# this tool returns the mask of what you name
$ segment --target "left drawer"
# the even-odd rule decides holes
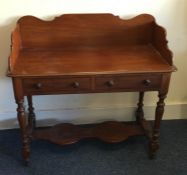
[[[73,78],[28,78],[23,80],[23,86],[25,94],[48,94],[69,93],[76,93],[80,92],[89,91],[91,90],[91,78],[87,77],[75,77]]]

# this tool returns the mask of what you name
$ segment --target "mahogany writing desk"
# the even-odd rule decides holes
[[[159,131],[161,119],[164,111],[164,100],[168,91],[171,73],[176,70],[172,62],[172,54],[167,45],[166,34],[164,29],[156,24],[154,18],[150,15],[141,15],[129,20],[123,20],[116,16],[109,14],[69,14],[58,17],[51,21],[44,21],[32,16],[27,16],[20,18],[12,35],[12,48],[9,63],[9,71],[8,76],[12,77],[15,99],[18,106],[17,110],[22,139],[23,151],[23,159],[28,163],[30,150],[29,146],[31,138],[48,140],[52,142],[63,145],[73,143],[83,138],[93,137],[108,142],[119,142],[125,140],[130,136],[139,135],[146,135],[149,141],[149,147],[150,157],[154,156],[156,151],[159,147]],[[83,128],[70,124],[60,124],[48,129],[38,130],[34,128],[36,122],[32,100],[32,95],[38,95],[88,93],[115,92],[128,92],[131,91],[139,91],[139,99],[135,122],[125,124],[123,123],[112,121],[102,123],[93,128]],[[156,109],[154,126],[152,128],[144,118],[143,109],[143,99],[145,91],[158,91],[159,98]],[[28,118],[24,109],[24,96],[27,96],[28,104]]]

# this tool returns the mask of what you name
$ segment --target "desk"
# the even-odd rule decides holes
[[[171,73],[176,70],[172,62],[172,54],[167,46],[166,33],[164,29],[156,24],[155,19],[150,15],[141,15],[129,20],[123,20],[116,16],[109,14],[67,14],[56,18],[51,21],[44,21],[32,16],[25,16],[19,19],[16,27],[12,35],[12,48],[9,60],[9,69],[8,76],[12,77],[15,99],[18,106],[17,111],[21,134],[23,149],[22,147],[24,161],[28,164],[30,152],[30,142],[33,138],[47,140],[62,145],[75,143],[81,139],[91,137],[100,139],[104,141],[113,143],[125,140],[130,136],[139,135],[146,135],[149,141],[149,154],[152,159],[159,147],[159,134],[160,124],[164,110],[164,101],[168,91]],[[114,121],[110,121],[98,124],[93,128],[83,128],[69,123],[60,124],[48,129],[36,130],[36,119],[32,99],[32,95],[68,94],[116,92],[131,92],[139,92],[139,100],[136,115],[136,122],[131,122],[126,124]],[[153,127],[145,120],[143,110],[143,99],[145,91],[158,91],[159,98],[156,109],[154,126]],[[28,102],[28,117],[24,108],[24,98],[26,95]]]

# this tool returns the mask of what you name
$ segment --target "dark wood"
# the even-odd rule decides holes
[[[138,105],[138,108],[136,112],[136,121],[140,123],[142,119],[143,121],[144,117],[143,104],[144,95],[144,92],[140,92],[139,95],[139,101],[137,105]]]
[[[136,135],[144,135],[148,137],[149,143],[150,157],[153,157],[158,149],[160,124],[164,110],[164,99],[168,91],[171,73],[176,70],[172,60],[172,52],[168,49],[165,29],[157,25],[154,18],[151,15],[143,14],[128,20],[123,20],[118,17],[111,14],[67,14],[56,18],[51,21],[44,21],[32,16],[25,16],[19,19],[16,27],[12,35],[12,43],[11,52],[9,60],[9,67],[8,76],[12,77],[15,97],[18,108],[18,118],[21,131],[23,146],[23,159],[28,163],[30,150],[29,145],[29,138],[44,139],[61,145],[74,143],[84,138],[92,137],[100,139],[107,142],[119,142],[127,139],[128,137]],[[118,122],[108,122],[91,127],[82,128],[71,124],[60,124],[50,129],[38,130],[34,130],[35,122],[34,108],[32,102],[32,96],[37,95],[87,93],[116,92],[128,92],[139,91],[139,97],[138,108],[136,114],[136,123],[125,124]],[[159,100],[157,104],[154,125],[153,129],[145,119],[143,109],[143,99],[145,91],[158,91],[159,95]],[[28,98],[29,111],[28,122],[27,122],[23,104],[24,95]]]
[[[67,123],[57,125],[49,129],[45,129],[34,131],[33,135],[34,139],[40,139],[47,140],[54,143],[61,145],[65,145],[75,143],[84,138],[96,138],[109,143],[114,143],[123,141],[127,139],[131,136],[138,135],[143,135],[145,134],[141,126],[134,123],[129,124],[125,124],[118,122],[110,121],[112,122],[105,122],[101,124],[98,124],[94,127],[82,127]]]
[[[22,147],[22,154],[24,161],[25,164],[27,165],[29,161],[30,152],[29,137],[28,129],[27,125],[26,116],[24,105],[24,98],[23,94],[22,83],[20,79],[17,79],[13,78],[13,84],[15,99],[18,107],[17,108],[17,116],[20,128],[21,133]]]
[[[152,140],[150,140],[150,158],[154,158],[155,156],[156,150],[160,149],[159,148],[159,142],[158,138],[159,140],[160,128],[160,122],[162,118],[164,111],[164,105],[165,107],[164,99],[166,98],[166,94],[159,93],[159,100],[157,104],[155,118],[155,122],[153,131]]]
[[[24,79],[23,84],[23,86],[25,90],[25,94],[35,94],[54,92],[61,92],[59,91],[65,92],[69,92],[71,93],[75,91],[81,92],[80,91],[84,92],[85,91],[91,90],[91,78],[87,77],[73,77],[75,78],[70,77],[68,78],[30,78]],[[78,83],[80,85],[76,86],[78,85],[74,85]]]
[[[32,99],[32,96],[30,95],[27,96],[28,106],[29,106],[28,109],[29,114],[28,115],[28,124],[30,127],[30,128],[34,129],[32,128],[36,127],[36,120],[34,110]]]
[[[146,136],[148,137],[149,141],[152,141],[152,130],[150,122],[147,122],[144,117],[144,113],[143,109],[144,103],[143,105],[144,96],[144,92],[140,92],[139,95],[139,101],[137,105],[138,105],[138,107],[136,113],[136,119],[137,123],[139,123],[142,128],[143,129]],[[149,81],[148,85],[150,83]]]
[[[110,74],[129,73],[140,73],[171,72],[173,69],[158,53],[151,45],[137,45],[129,47],[128,46],[112,48],[108,47],[100,49],[101,48],[94,48],[86,47],[78,48],[75,50],[70,48],[68,49],[61,49],[35,50],[23,49],[20,53],[18,59],[13,68],[12,73],[15,76],[48,76],[77,75],[75,74],[82,75]],[[81,58],[78,62],[74,60],[79,58]],[[123,58],[126,54],[125,59]]]
[[[23,99],[21,100],[16,102],[18,106],[17,110],[18,116],[17,115],[20,126],[22,139],[22,141],[23,147],[22,152],[24,160],[27,162],[29,161],[29,157],[30,151],[29,145],[28,141],[29,143],[27,132],[26,122],[25,119],[26,119],[24,110]]]

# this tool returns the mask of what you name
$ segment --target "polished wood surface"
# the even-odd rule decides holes
[[[106,48],[94,48],[86,47],[71,49],[67,49],[39,50],[34,50],[30,49],[21,51],[12,73],[15,76],[43,76],[68,75],[72,75],[79,74],[77,75],[103,74],[114,73],[112,74],[125,73],[132,73],[155,72],[169,72],[173,71],[173,67],[169,65],[153,46],[149,45],[135,45],[128,47],[129,46],[118,48],[120,47]]]
[[[86,46],[92,47],[115,46],[122,46],[132,44],[145,44],[149,43],[152,39],[152,28],[154,24],[154,18],[149,15],[141,15],[130,20],[123,20],[118,17],[111,14],[67,14],[60,16],[51,21],[44,21],[32,16],[26,16],[21,18],[18,22],[20,33],[22,40],[22,48],[58,48],[60,45],[60,48],[64,48]]]
[[[37,18],[30,16],[23,17],[18,21],[17,26],[12,35],[12,50],[9,67],[10,71],[10,76],[33,76],[54,75],[75,74],[114,73],[123,72],[127,73],[140,72],[171,72],[174,68],[172,64],[172,54],[167,47],[167,43],[165,30],[161,27],[157,25],[154,19],[151,15],[141,15],[129,20],[123,20],[116,16],[109,14],[76,14],[74,15],[63,15],[51,21],[43,21]],[[74,61],[80,58],[82,58],[78,61]]]
[[[12,35],[12,40],[11,53],[9,59],[9,67],[8,76],[12,77],[15,99],[18,106],[17,113],[21,132],[23,159],[27,164],[30,157],[30,143],[31,139],[44,139],[62,145],[74,143],[81,139],[93,137],[108,142],[119,142],[127,139],[128,137],[136,135],[143,135],[147,136],[149,143],[149,155],[152,159],[159,147],[159,135],[160,125],[164,110],[164,100],[168,92],[171,73],[176,70],[172,60],[172,52],[168,49],[165,29],[157,24],[153,16],[147,14],[143,14],[131,19],[125,20],[111,14],[67,14],[58,17],[50,21],[45,21],[32,16],[25,16],[19,19],[16,27]],[[139,91],[139,97],[138,108],[136,114],[136,123],[132,123],[126,124],[114,121],[98,124],[93,128],[83,128],[70,124],[60,124],[50,129],[36,130],[36,119],[33,106],[32,95],[38,95],[87,93],[116,92],[127,92],[129,91]],[[158,101],[155,114],[155,119],[153,128],[144,118],[143,103],[144,93],[147,91],[158,91]],[[27,96],[28,104],[28,119],[23,105],[25,95]]]
[[[114,143],[123,141],[127,139],[131,136],[138,135],[143,135],[145,134],[143,130],[140,125],[138,125],[135,123],[126,124],[118,122],[111,121],[109,122],[110,121],[99,124],[98,124],[94,127],[84,127],[73,125],[74,124],[65,123],[57,125],[49,129],[43,129],[36,131],[34,131],[33,136],[36,139],[40,139],[47,140],[54,143],[62,145],[65,145],[75,143],[84,138],[97,138],[103,141],[110,143]]]

